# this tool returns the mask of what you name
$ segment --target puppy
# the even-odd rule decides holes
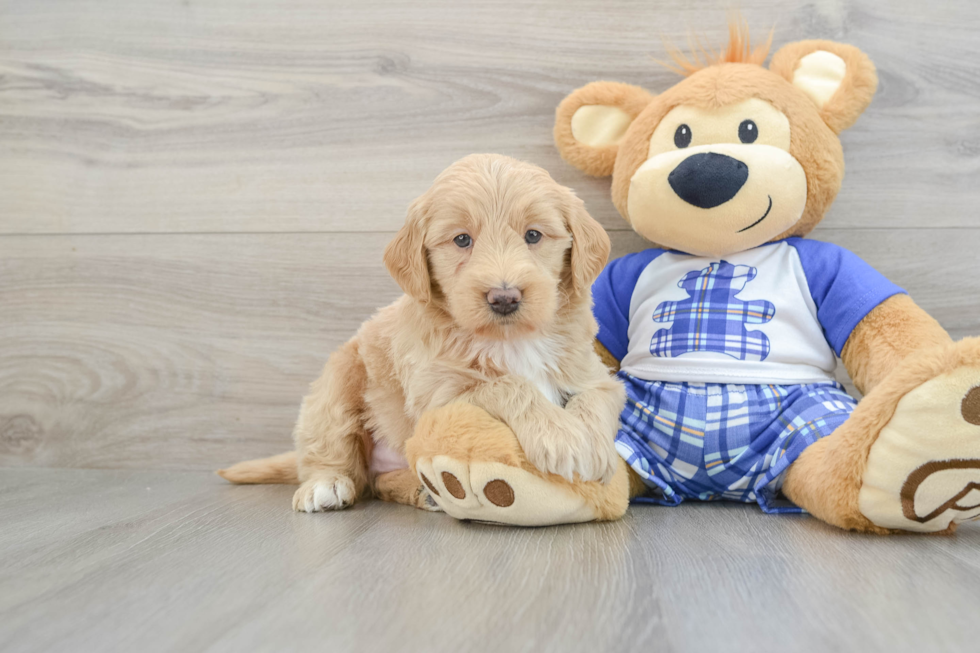
[[[235,465],[218,473],[234,483],[302,483],[292,499],[295,511],[314,512],[347,507],[370,491],[381,498],[425,508],[427,495],[405,460],[405,445],[423,412],[457,401],[472,402],[511,427],[530,462],[543,471],[588,481],[611,479],[619,460],[613,444],[626,394],[592,349],[597,326],[591,312],[591,284],[607,262],[610,239],[572,191],[555,183],[544,169],[500,155],[468,155],[440,174],[430,189],[410,206],[405,224],[384,252],[384,264],[406,294],[364,323],[356,335],[332,355],[303,402],[294,434],[295,452]]]

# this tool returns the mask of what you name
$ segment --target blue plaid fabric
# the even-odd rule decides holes
[[[651,382],[620,372],[628,393],[616,442],[618,452],[654,492],[634,500],[675,506],[685,499],[757,502],[766,513],[803,512],[785,499],[777,499],[785,471],[806,447],[836,430],[849,416],[857,404],[836,381],[799,385],[733,385]]]
[[[689,272],[678,282],[678,286],[688,292],[691,297],[682,301],[669,301],[658,304],[652,319],[658,323],[673,322],[672,327],[654,332],[650,347],[651,354],[660,357],[675,357],[691,352],[718,352],[740,360],[761,361],[767,358],[771,346],[766,335],[760,331],[747,331],[745,324],[765,324],[775,316],[775,305],[765,300],[744,301],[734,298],[757,274],[757,269],[749,266],[735,266],[723,260],[712,264],[706,268]]]

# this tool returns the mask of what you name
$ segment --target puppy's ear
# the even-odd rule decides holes
[[[591,83],[574,91],[562,101],[556,111],[554,134],[556,145],[562,157],[571,164],[590,175],[600,177],[612,175],[619,144],[633,120],[649,105],[653,96],[642,88],[624,83],[599,81]]]
[[[425,248],[423,244],[427,202],[424,196],[410,204],[405,224],[386,248],[383,257],[384,263],[390,274],[406,294],[423,303],[428,302],[431,298],[431,284]]]
[[[572,235],[572,241],[570,262],[571,284],[574,294],[581,295],[589,292],[592,284],[606,265],[611,247],[609,237],[603,228],[587,211],[583,201],[570,190],[566,189],[567,196],[564,205],[564,213],[567,227]]]
[[[822,119],[835,133],[839,133],[851,126],[869,105],[877,89],[877,77],[875,67],[868,57],[856,47],[825,40],[809,40],[787,44],[775,53],[770,64],[770,70],[783,77],[807,95],[819,109]]]

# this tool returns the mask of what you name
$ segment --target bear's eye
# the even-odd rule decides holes
[[[674,143],[677,148],[685,148],[690,145],[692,138],[692,132],[688,125],[682,124],[676,128],[674,136]]]
[[[744,120],[739,126],[739,138],[742,143],[752,143],[758,138],[758,126],[751,120]]]
[[[534,230],[528,230],[525,235],[525,239],[526,243],[531,244],[537,243],[541,240],[542,236],[541,232]]]
[[[460,234],[453,239],[453,242],[459,247],[464,249],[469,247],[472,243],[471,237],[467,234]]]

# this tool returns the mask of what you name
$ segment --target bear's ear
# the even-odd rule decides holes
[[[830,41],[818,40],[809,40],[787,44],[775,53],[770,64],[770,70],[783,77],[805,93],[817,106],[825,123],[838,134],[852,125],[871,102],[877,87],[877,77],[874,65],[866,55],[855,47]]]
[[[554,138],[560,153],[565,160],[590,175],[600,177],[612,174],[620,142],[632,122],[652,100],[653,96],[642,88],[624,83],[598,81],[579,88],[566,97],[557,108]]]

